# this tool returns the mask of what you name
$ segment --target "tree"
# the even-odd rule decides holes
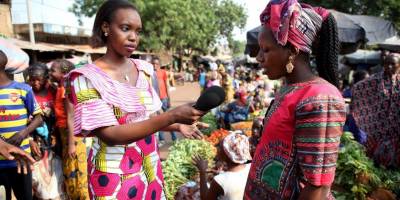
[[[237,56],[242,55],[245,50],[245,48],[246,42],[244,41],[232,40],[229,44],[229,46],[232,52],[233,56]]]
[[[333,0],[323,0],[325,1],[317,0],[303,0],[302,2],[310,4],[314,6],[321,6],[326,8],[333,9],[343,12],[353,14],[371,15],[375,16],[382,17],[393,22],[397,26],[395,27],[400,27],[400,0],[339,0],[341,1]]]
[[[185,52],[191,54],[194,50],[202,53],[207,53],[212,45],[220,38],[227,38],[229,41],[232,36],[232,32],[235,27],[244,28],[247,17],[242,6],[236,4],[231,0],[133,0],[132,1],[137,7],[142,18],[143,28],[143,33],[141,41],[141,49],[147,51],[154,51],[165,50],[182,54]],[[104,0],[76,0],[71,10],[78,16],[93,16],[103,1]]]

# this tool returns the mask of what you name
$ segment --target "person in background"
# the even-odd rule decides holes
[[[83,138],[75,137],[73,131],[74,124],[73,119],[73,109],[66,99],[66,89],[64,85],[64,76],[74,69],[74,64],[66,60],[59,59],[52,62],[50,70],[50,75],[52,80],[57,86],[55,101],[54,105],[56,117],[56,126],[60,135],[62,146],[62,155],[64,180],[67,196],[72,199],[88,199],[89,195],[87,185],[87,165],[86,146]]]
[[[254,156],[256,148],[259,143],[261,136],[263,125],[263,118],[259,117],[258,117],[253,120],[252,129],[252,134],[250,138],[249,137],[250,149],[250,153],[252,157]]]
[[[207,88],[213,86],[221,86],[221,79],[222,79],[221,75],[218,71],[218,65],[215,63],[210,63],[210,71],[208,73]]]
[[[245,187],[250,168],[250,164],[245,164],[251,160],[249,140],[247,136],[235,133],[231,133],[223,139],[219,145],[217,159],[226,163],[227,167],[227,170],[215,176],[208,187],[207,180],[207,176],[208,162],[200,157],[196,155],[193,160],[200,173],[200,192],[201,200],[242,200],[243,198]]]
[[[338,88],[338,65],[339,43],[337,27],[334,16],[322,8],[314,8],[305,4],[301,4],[296,0],[276,0],[270,1],[260,16],[262,26],[258,38],[260,48],[256,59],[264,70],[269,79],[276,80],[283,78],[286,80],[280,91],[276,93],[274,101],[266,115],[260,141],[254,154],[245,192],[244,199],[279,199],[292,200],[296,199],[319,200],[333,199],[330,188],[334,181],[340,141],[346,114],[345,103]],[[316,55],[318,77],[314,74],[311,67],[310,58],[313,51]]]
[[[234,92],[233,84],[233,80],[231,76],[227,73],[223,65],[221,63],[221,67],[218,70],[218,71],[221,75],[222,81],[221,79],[222,85],[223,89],[224,88],[226,96],[225,99],[225,103],[230,103],[234,98],[235,90]]]
[[[167,71],[168,83],[172,90],[173,87],[174,89],[176,85],[175,76],[174,66],[172,65],[167,65],[166,68]]]
[[[382,71],[369,77],[358,83],[353,87],[352,94],[352,99],[351,112],[359,129],[363,131],[367,134],[367,140],[365,144],[368,155],[377,163],[385,166],[389,168],[398,169],[400,166],[400,114],[399,110],[400,106],[400,54],[394,53],[385,56],[383,69]]]
[[[205,89],[206,85],[206,80],[207,82],[206,78],[207,74],[204,68],[202,67],[200,68],[199,69],[199,73],[200,71],[199,76],[199,84],[202,92]]]
[[[351,109],[351,103],[350,106],[350,111],[349,109],[346,117],[346,121],[343,130],[351,132],[353,135],[355,140],[359,142],[361,144],[365,144],[367,140],[367,135],[364,131],[359,128],[352,114],[350,113]],[[351,91],[356,84],[369,77],[369,75],[367,71],[363,70],[358,70],[353,74],[352,78],[353,84],[352,82],[352,87],[347,88],[343,93],[343,97],[346,98],[352,98],[352,96]]]
[[[35,98],[43,113],[43,119],[45,123],[34,131],[35,140],[31,142],[31,147],[33,152],[35,156],[41,157],[41,152],[35,143],[35,141],[39,143],[39,146],[41,146],[43,151],[48,151],[51,147],[51,140],[53,129],[54,124],[55,126],[54,103],[54,95],[55,93],[49,83],[49,72],[48,68],[45,64],[41,63],[35,63],[28,68],[28,84],[32,87],[35,97]]]
[[[234,97],[235,99],[236,100],[228,104],[224,107],[218,112],[217,113],[217,119],[220,120],[221,125],[229,130],[230,124],[247,120],[249,114],[249,110],[248,97],[247,93],[242,91],[243,92],[237,92]]]
[[[352,83],[351,85],[352,87],[347,87],[343,92],[343,97],[346,98],[350,98],[352,97],[351,92],[353,86],[357,84],[359,82],[369,77],[369,73],[365,70],[357,70],[357,71],[353,73],[352,79]]]
[[[41,110],[34,97],[34,93],[29,85],[10,80],[5,70],[5,67],[7,63],[7,57],[2,50],[0,52],[0,140],[15,146],[19,147],[27,153],[31,153],[30,146],[30,134],[43,123],[42,114]],[[27,169],[24,174],[20,174],[17,165],[21,163],[14,160],[9,160],[11,157],[6,158],[0,155],[0,185],[4,185],[6,192],[6,199],[11,200],[11,192],[12,190],[18,200],[32,200],[32,174],[30,168]],[[29,118],[33,119],[28,122]]]
[[[162,103],[162,108],[163,112],[166,112],[171,107],[168,83],[168,76],[166,70],[162,69],[161,68],[160,60],[157,58],[153,58],[152,63],[154,67],[156,76],[157,76],[158,87],[158,91],[156,90],[158,93]],[[160,144],[161,145],[165,142],[164,133],[160,131],[158,134],[159,134],[159,138]],[[176,141],[177,139],[176,133],[173,130],[171,133],[171,137],[172,141]]]

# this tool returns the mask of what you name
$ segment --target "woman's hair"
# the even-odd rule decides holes
[[[321,77],[337,87],[339,86],[338,69],[338,59],[340,44],[338,36],[338,31],[336,21],[333,15],[329,14],[327,18],[323,22],[319,34],[319,39],[318,46],[315,53],[316,55],[317,70],[320,77]]]
[[[7,64],[8,60],[8,59],[6,55],[3,51],[0,50],[0,69],[4,69]]]
[[[58,60],[54,60],[52,64],[52,68],[53,67],[61,68],[60,69],[63,74],[66,74],[73,70],[75,67],[73,63],[67,60],[63,59],[56,59]]]
[[[129,1],[123,0],[106,0],[100,7],[96,15],[93,27],[91,40],[90,43],[93,48],[96,48],[104,46],[106,44],[107,38],[104,34],[103,29],[102,31],[102,26],[104,22],[110,24],[113,19],[115,14],[117,10],[122,9],[128,9],[126,8],[132,9],[137,12],[138,12],[137,8],[131,3]]]
[[[44,77],[44,78],[48,78],[49,76],[49,70],[46,64],[38,62],[29,66],[28,71],[28,76],[30,77],[34,75],[40,75]],[[38,72],[40,73],[37,73]]]

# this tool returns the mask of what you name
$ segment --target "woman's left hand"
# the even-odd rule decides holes
[[[203,138],[203,134],[202,133],[199,129],[200,128],[206,128],[210,126],[206,123],[198,122],[192,125],[188,125],[182,124],[179,125],[179,131],[183,134],[185,138],[194,139],[201,139]]]

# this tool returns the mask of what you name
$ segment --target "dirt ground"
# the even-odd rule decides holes
[[[170,91],[171,105],[171,107],[175,107],[184,104],[188,103],[195,102],[200,95],[200,88],[198,83],[197,82],[191,83],[187,83],[187,82],[182,86],[177,86],[174,91]],[[172,141],[169,133],[164,133],[164,138],[165,136],[166,143],[160,147],[160,155],[162,160],[166,159],[168,154],[168,148],[172,145]],[[178,139],[183,137],[178,133]]]

